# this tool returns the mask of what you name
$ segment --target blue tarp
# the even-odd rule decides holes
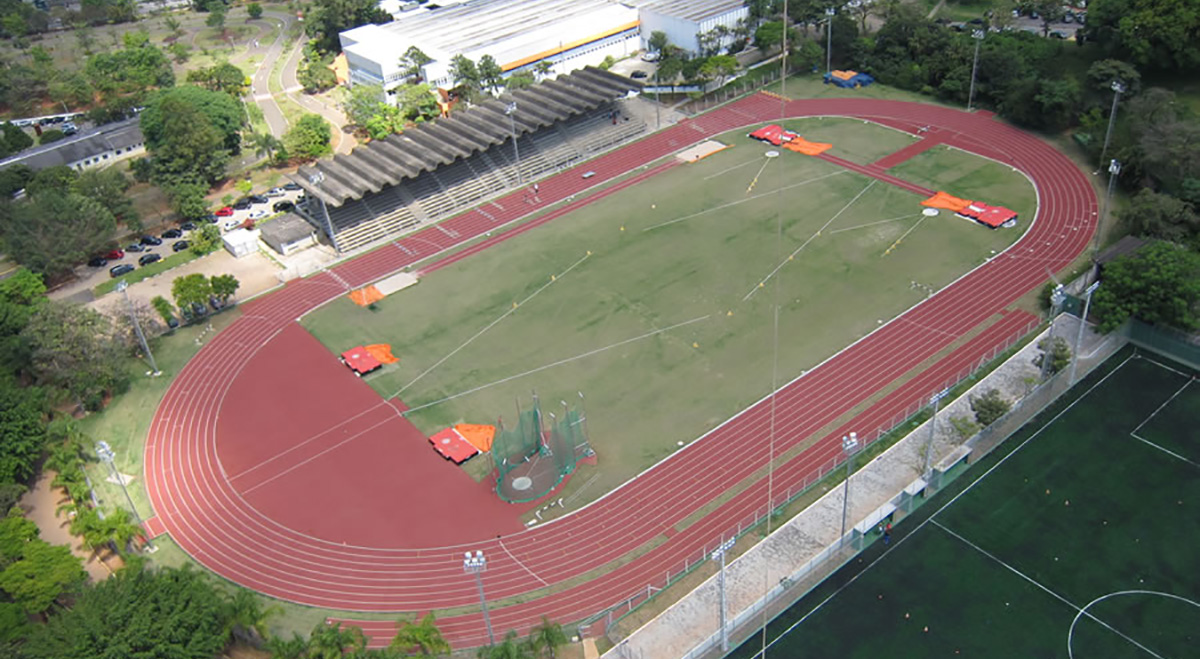
[[[840,87],[847,88],[854,88],[866,86],[871,84],[875,81],[873,77],[864,73],[859,73],[845,80],[834,77],[831,72],[824,75],[824,82],[827,84],[834,84]]]

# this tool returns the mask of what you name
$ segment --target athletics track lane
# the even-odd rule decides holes
[[[311,539],[260,514],[232,492],[217,463],[213,417],[228,385],[228,372],[299,314],[344,289],[324,274],[295,284],[247,306],[244,317],[216,337],[183,371],[161,405],[147,443],[147,476],[153,502],[164,526],[188,552],[223,576],[286,599],[343,608],[420,610],[470,604],[476,594],[457,565],[457,547],[416,551],[334,546]],[[997,122],[948,109],[898,103],[839,100],[788,102],[787,115],[838,115],[937,126],[948,134],[947,142],[1016,164],[1038,182],[1041,205],[1036,223],[1016,246],[783,389],[777,400],[777,454],[840,415],[980,323],[1065,264],[1085,247],[1094,223],[1095,201],[1089,184],[1067,159],[1036,139]],[[488,597],[508,597],[601,566],[654,537],[713,496],[708,479],[695,477],[722,468],[727,483],[762,466],[765,451],[745,451],[745,437],[764,437],[766,408],[761,403],[590,507],[546,526],[469,545],[489,552]],[[575,620],[619,601],[682,567],[683,562],[765,505],[765,493],[757,497],[739,496],[630,564],[554,596],[494,611],[497,627],[528,627],[544,612],[559,620]],[[716,132],[780,116],[781,102],[758,94],[588,163],[600,181],[650,162]],[[410,242],[408,238],[337,269],[339,276],[356,285],[387,274],[414,257],[398,247]],[[443,224],[464,238],[495,227],[520,202],[511,196],[483,208],[491,217],[474,212]],[[851,425],[865,436],[871,422],[882,423],[939,388],[945,380],[928,379],[926,389],[884,399],[891,409],[873,407],[874,419],[860,417]],[[777,497],[802,483],[821,463],[808,464],[811,449],[776,473]],[[478,644],[481,628],[477,615],[443,619],[442,625],[456,645]],[[948,374],[972,367],[986,351],[959,350],[936,365]],[[543,200],[579,185],[577,169],[543,183]],[[410,244],[443,243],[446,236],[421,233]],[[375,634],[385,634],[388,626],[371,625]],[[186,402],[180,393],[204,392]],[[359,263],[368,259],[376,264],[369,271]],[[980,144],[1004,144],[1004,152]],[[835,432],[816,444],[826,447]]]

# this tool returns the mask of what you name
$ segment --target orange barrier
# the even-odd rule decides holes
[[[481,452],[490,450],[492,446],[496,430],[495,426],[487,425],[465,424],[458,424],[453,427],[460,435]]]
[[[391,364],[400,361],[391,353],[391,346],[388,344],[374,344],[363,347],[367,352],[382,364]]]
[[[833,144],[811,142],[799,136],[783,144],[781,147],[807,155],[814,156],[818,155],[832,148]]]
[[[353,291],[349,294],[349,298],[355,303],[360,306],[368,306],[373,303],[382,300],[385,296],[373,285]]]
[[[971,201],[955,197],[943,191],[939,191],[933,196],[921,202],[921,205],[934,208],[938,208],[952,211],[959,212],[971,205]]]

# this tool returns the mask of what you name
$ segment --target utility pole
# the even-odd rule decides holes
[[[489,639],[489,645],[494,645],[495,641],[481,578],[481,573],[486,571],[486,558],[481,550],[477,550],[473,555],[470,551],[464,552],[463,567],[465,572],[470,573],[474,573],[478,589],[481,605],[484,620]]]
[[[119,483],[123,491],[131,512],[137,525],[142,527],[142,521],[128,491],[124,477],[118,472],[115,466],[115,453],[106,441],[101,440],[97,442],[95,447],[96,453],[99,459],[107,464],[112,475]],[[148,553],[152,553],[156,550],[147,533],[146,538],[146,549]]]
[[[922,478],[927,478],[931,468],[932,450],[936,434],[936,429],[937,417],[939,409],[940,401],[948,395],[950,389],[944,389],[931,397],[930,401],[933,406],[933,414],[931,418],[929,439],[926,447],[924,459],[924,466],[922,472]]]
[[[523,185],[523,177],[520,168],[519,148],[518,146],[514,115],[517,109],[517,104],[515,100],[506,105],[505,114],[510,118],[510,129],[513,141],[514,150],[515,166],[519,185]]]
[[[1110,211],[1111,199],[1116,181],[1121,171],[1122,166],[1119,161],[1112,159],[1108,169],[1110,175],[1105,198],[1104,207],[1102,208],[1092,242],[1093,262],[1097,256],[1102,229]]]
[[[971,113],[975,88],[977,71],[980,48],[983,39],[985,38],[986,34],[983,30],[974,30],[971,37],[976,41],[970,86],[967,111]]]
[[[729,647],[727,613],[726,582],[725,578],[726,554],[734,545],[736,538],[731,538],[722,542],[710,555],[713,560],[720,560],[720,569],[718,577],[720,596],[720,627],[721,647],[722,651],[728,653]]]
[[[147,374],[153,376],[157,376],[161,375],[143,332],[141,328],[133,306],[127,292],[128,284],[125,280],[120,280],[117,285],[117,290],[122,292],[127,306],[130,319],[143,350],[146,354],[152,370]]]
[[[825,14],[827,18],[827,63],[826,72],[828,75],[831,71],[831,53],[832,21],[836,11],[834,8],[830,7],[825,9]]]
[[[1064,285],[1058,284],[1054,290],[1051,296],[1050,326],[1046,341],[1046,347],[1042,352],[1041,378],[1043,382],[1049,377],[1049,370],[1052,360],[1052,354],[1054,346],[1054,339],[1055,319],[1065,299]]]
[[[841,533],[839,537],[839,545],[843,542],[846,531],[848,512],[850,478],[851,474],[852,458],[857,451],[859,447],[858,437],[856,432],[852,432],[842,438],[842,449],[845,457],[846,469],[846,474],[844,488],[844,497],[841,529]]]
[[[1111,88],[1114,93],[1113,102],[1110,112],[1110,117],[1102,150],[1099,161],[1100,165],[1094,174],[1098,174],[1104,162],[1110,142],[1111,136],[1117,113],[1118,104],[1120,97],[1126,90],[1124,83],[1118,80],[1114,80],[1111,84]]]
[[[1087,316],[1090,309],[1090,304],[1093,294],[1100,285],[1100,282],[1095,282],[1088,287],[1085,291],[1085,305],[1081,316],[1079,320],[1079,326],[1074,346],[1074,351],[1071,370],[1068,383],[1074,385],[1077,370],[1077,366],[1080,358],[1079,350],[1086,323]]]

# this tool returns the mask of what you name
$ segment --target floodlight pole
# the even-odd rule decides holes
[[[124,298],[128,308],[128,312],[136,334],[151,366],[151,376],[157,376],[162,374],[158,368],[135,313],[134,308],[127,292],[128,284],[125,280],[120,280],[117,285],[117,290],[123,293]]]
[[[1114,80],[1111,84],[1111,88],[1114,93],[1113,102],[1110,112],[1110,117],[1102,150],[1099,160],[1100,164],[1095,174],[1099,173],[1100,169],[1103,165],[1110,142],[1112,132],[1117,112],[1118,104],[1120,97],[1126,90],[1124,83],[1118,80]]]
[[[1051,299],[1050,326],[1046,341],[1047,343],[1046,348],[1043,350],[1041,375],[1042,381],[1045,381],[1049,375],[1049,370],[1052,359],[1051,358],[1054,345],[1054,338],[1055,320],[1058,313],[1065,298],[1064,288],[1062,284],[1058,284],[1051,295]]]
[[[982,30],[974,30],[971,37],[976,41],[968,101],[967,111],[971,113],[973,104],[980,47],[983,40],[987,34]]]
[[[474,572],[480,599],[483,616],[489,639],[489,645],[494,645],[495,641],[481,578],[481,573],[486,570],[486,558],[481,550],[476,550],[474,554],[468,551],[464,553],[463,566],[465,572]]]
[[[852,458],[859,447],[858,437],[856,432],[852,432],[842,438],[842,449],[845,457],[846,469],[846,474],[844,488],[843,512],[842,516],[841,533],[839,537],[839,545],[844,541],[848,516],[849,490],[851,471]]]
[[[1110,210],[1112,196],[1116,180],[1121,172],[1122,166],[1119,161],[1113,159],[1110,163],[1108,170],[1110,176],[1107,188],[1104,205],[1101,211],[1092,241],[1093,260],[1095,260],[1099,248],[1101,232]]]
[[[98,457],[101,461],[106,463],[112,475],[118,482],[121,486],[130,509],[131,513],[139,527],[142,527],[142,520],[139,515],[126,486],[125,479],[120,475],[115,466],[115,453],[106,441],[101,440],[96,443],[95,450]],[[146,549],[151,552],[155,549],[150,539],[149,534],[146,534]]]
[[[827,18],[827,65],[826,72],[828,75],[831,71],[831,55],[832,21],[836,11],[834,8],[830,7],[825,9],[825,14]]]
[[[729,645],[727,615],[727,605],[725,571],[726,563],[726,554],[734,545],[736,538],[731,538],[722,542],[709,556],[714,560],[720,560],[720,567],[718,579],[720,594],[720,628],[721,648],[723,652],[729,652]]]
[[[931,397],[930,401],[933,406],[933,412],[930,423],[930,431],[924,458],[924,466],[922,472],[922,477],[928,479],[927,474],[929,474],[931,467],[932,451],[935,439],[937,417],[941,400],[949,394],[949,389],[944,389]]]
[[[523,185],[523,177],[520,168],[520,161],[514,115],[517,109],[517,103],[513,101],[506,106],[505,113],[509,118],[510,122],[510,129],[512,136],[514,147],[515,166],[519,185]]]
[[[1082,315],[1079,320],[1079,326],[1074,346],[1074,351],[1071,370],[1069,380],[1069,384],[1074,384],[1080,355],[1079,351],[1088,313],[1090,309],[1090,304],[1093,294],[1100,285],[1100,282],[1095,282],[1088,287],[1085,291],[1085,305]]]

